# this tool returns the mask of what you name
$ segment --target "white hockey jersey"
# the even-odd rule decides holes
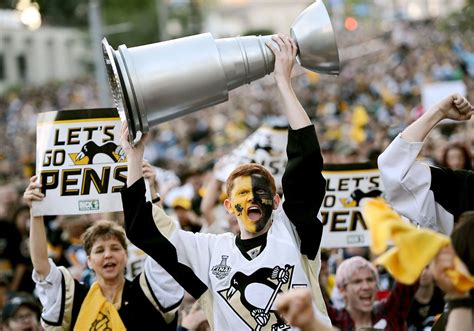
[[[213,330],[288,330],[292,328],[276,313],[274,305],[277,294],[298,287],[311,287],[313,295],[315,312],[321,320],[331,325],[320,289],[318,279],[320,266],[319,249],[322,232],[322,225],[317,216],[325,191],[325,180],[321,174],[322,166],[322,158],[314,127],[310,126],[297,130],[289,130],[287,153],[288,157],[288,165],[282,180],[285,199],[284,203],[272,214],[273,223],[266,234],[258,237],[263,240],[263,248],[256,257],[252,258],[238,247],[239,238],[232,234],[207,234],[187,232],[179,229],[177,225],[161,208],[146,202],[144,180],[140,179],[122,192],[127,235],[130,240],[158,262],[195,298],[199,299]]]

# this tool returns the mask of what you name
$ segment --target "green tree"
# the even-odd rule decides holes
[[[83,28],[87,26],[87,1],[71,0],[36,0],[40,7],[40,12],[42,16],[43,25],[51,25]]]
[[[159,35],[157,19],[157,13],[155,0],[142,0],[138,2],[125,0],[102,0],[102,11],[103,25],[108,27],[118,24],[126,23],[130,25],[130,29],[119,33],[108,35],[107,38],[112,46],[117,46],[121,44],[125,44],[129,47],[136,46],[159,41]]]

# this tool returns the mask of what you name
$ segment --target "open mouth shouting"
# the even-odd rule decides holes
[[[369,293],[369,294],[360,295],[359,297],[359,301],[360,301],[362,305],[372,307],[373,303],[373,298],[372,294]]]
[[[257,233],[261,231],[267,224],[271,218],[272,210],[272,205],[263,205],[259,199],[255,199],[250,206],[249,205],[243,214],[242,212],[241,218],[245,227],[249,232],[253,233]]]
[[[237,217],[248,232],[253,233],[257,233],[264,229],[271,218],[274,202],[271,188],[267,179],[259,175],[253,174],[254,175],[238,177],[234,181],[234,187],[230,195],[229,208]]]
[[[108,262],[103,265],[103,267],[104,271],[109,272],[110,272],[114,271],[117,265],[115,262]]]
[[[252,221],[256,222],[260,220],[263,214],[261,210],[258,206],[250,206],[247,210],[247,214],[249,219]]]

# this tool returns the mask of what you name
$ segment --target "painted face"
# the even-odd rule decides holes
[[[89,267],[93,269],[96,274],[97,278],[101,278],[107,280],[113,280],[123,276],[127,260],[127,252],[117,239],[112,237],[107,239],[99,238],[93,244],[90,255],[88,258]]]
[[[247,231],[254,234],[260,232],[267,224],[271,217],[273,209],[273,197],[270,184],[263,176],[257,175],[247,176],[239,177],[234,180],[234,184],[230,198],[232,212],[241,222]]]

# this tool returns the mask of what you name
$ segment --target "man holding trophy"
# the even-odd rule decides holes
[[[282,330],[290,328],[275,309],[274,303],[277,295],[298,287],[309,287],[314,298],[313,307],[319,319],[330,325],[318,280],[320,266],[319,249],[323,226],[317,215],[325,193],[325,180],[321,173],[323,162],[314,126],[295,95],[291,83],[291,74],[298,48],[293,39],[280,34],[273,37],[267,45],[275,54],[275,65],[274,76],[283,101],[282,106],[290,124],[287,149],[288,163],[282,180],[284,200],[277,194],[273,177],[264,167],[254,164],[241,165],[230,174],[227,181],[227,198],[224,203],[227,212],[236,215],[241,233],[236,236],[230,233],[218,235],[195,234],[178,229],[175,223],[161,208],[146,201],[142,165],[145,142],[143,137],[132,146],[128,126],[124,124],[121,141],[128,158],[127,188],[122,191],[122,196],[127,234],[131,241],[147,253],[169,272],[194,298],[198,299],[206,314],[212,328],[216,330]]]

